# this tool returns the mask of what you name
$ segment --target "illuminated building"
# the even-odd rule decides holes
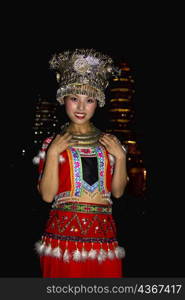
[[[46,100],[39,97],[37,102],[36,105],[35,112],[35,116],[33,128],[33,132],[34,138],[33,136],[34,143],[40,146],[43,141],[46,137],[50,136],[56,133],[57,125],[58,125],[57,112],[56,114],[57,108],[57,103]]]
[[[144,194],[146,187],[146,174],[147,172],[144,166],[144,164],[141,151],[140,151],[138,143],[136,134],[134,130],[135,123],[135,112],[134,103],[135,99],[134,80],[132,76],[132,72],[129,66],[126,62],[122,62],[124,63],[120,63],[121,74],[120,78],[114,78],[111,82],[110,86],[108,110],[109,118],[109,123],[108,127],[106,131],[115,135],[120,139],[121,143],[125,145],[127,149],[127,168],[128,172],[129,182],[127,186],[127,191],[131,194],[139,196]]]
[[[121,139],[122,141],[124,137],[124,143],[128,140],[133,138],[132,122],[134,118],[133,98],[134,90],[134,83],[129,66],[125,63],[121,63],[120,70],[121,68],[121,74],[120,78],[115,78],[111,81],[110,88],[110,92],[109,99],[110,99],[108,111],[109,111],[109,127],[106,132],[111,132],[116,135]]]

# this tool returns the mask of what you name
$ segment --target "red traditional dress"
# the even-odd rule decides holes
[[[98,278],[107,277],[122,277],[122,259],[125,255],[124,248],[120,247],[116,239],[116,228],[114,220],[112,216],[111,183],[114,166],[114,159],[102,145],[98,144],[95,146],[83,147],[81,146],[69,147],[59,155],[59,186],[58,191],[54,199],[48,220],[44,232],[40,241],[36,243],[36,249],[40,256],[41,266],[43,277],[53,278],[86,277],[94,277]],[[47,138],[44,142],[35,162],[39,163],[39,172],[41,179],[45,160],[45,154],[52,138]],[[103,198],[107,200],[107,204],[103,204],[80,202],[80,197],[86,193],[96,196],[96,192],[100,192]]]

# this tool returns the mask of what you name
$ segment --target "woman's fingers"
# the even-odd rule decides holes
[[[65,134],[61,136],[62,135],[58,134],[57,135],[53,141],[52,145],[54,146],[54,144],[57,148],[58,146],[60,150],[61,146],[63,150],[64,147],[64,149],[67,148],[67,147],[69,144],[72,137],[72,135],[68,133],[65,133]]]
[[[98,140],[103,144],[105,144],[105,141],[102,139]]]
[[[102,137],[102,138],[105,142],[110,143],[113,141],[117,143],[119,143],[119,141],[116,136],[109,134],[107,134]]]
[[[69,142],[72,138],[72,135],[70,134],[65,137],[65,141]]]
[[[67,132],[62,135],[58,134],[57,133],[56,140],[56,141],[63,142],[68,142],[72,137],[72,135]]]
[[[65,132],[62,136],[61,134],[61,137],[65,138],[65,139],[71,136],[72,138],[72,136],[69,132]]]
[[[100,138],[100,141],[105,141],[103,142],[107,143],[111,142],[111,138],[107,136],[104,135],[104,136]]]

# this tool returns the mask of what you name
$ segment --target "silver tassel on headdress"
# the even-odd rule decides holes
[[[70,94],[82,94],[97,99],[100,107],[105,106],[105,91],[109,84],[110,77],[114,77],[118,78],[121,74],[121,70],[115,66],[112,58],[93,49],[77,49],[74,51],[64,51],[58,54],[54,54],[49,63],[51,69],[55,70],[58,84],[60,85],[57,91],[57,100],[60,104],[64,104],[64,97]]]

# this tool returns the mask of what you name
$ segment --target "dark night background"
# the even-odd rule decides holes
[[[1,181],[3,193],[2,204],[1,246],[3,254],[1,264],[1,277],[40,277],[38,260],[33,250],[34,244],[40,237],[50,207],[40,200],[35,188],[35,168],[32,164],[32,157],[38,151],[31,148],[32,129],[34,113],[34,107],[38,94],[45,97],[54,99],[56,90],[55,80],[48,67],[48,60],[56,51],[79,48],[93,48],[111,55],[117,61],[126,61],[131,67],[135,81],[136,99],[136,132],[142,139],[142,149],[145,165],[148,171],[148,178],[146,199],[139,199],[127,196],[120,200],[114,202],[114,214],[118,228],[118,239],[124,244],[127,254],[124,264],[125,277],[177,277],[184,276],[181,226],[182,221],[181,196],[179,192],[180,179],[176,167],[180,162],[176,150],[175,142],[177,138],[174,118],[177,117],[174,113],[170,97],[167,93],[170,83],[167,79],[168,71],[167,67],[169,55],[167,35],[163,36],[163,28],[157,28],[149,23],[149,15],[144,25],[135,22],[132,28],[132,16],[126,21],[124,16],[114,15],[114,19],[107,17],[106,22],[102,19],[84,19],[84,24],[79,23],[79,19],[74,17],[67,20],[58,20],[54,22],[49,16],[46,20],[41,20],[39,15],[28,20],[26,15],[22,15],[18,23],[14,22],[6,32],[2,49],[3,53],[1,58],[4,78],[2,88],[5,92],[2,98],[1,112],[3,121],[2,130],[2,142],[1,147],[3,151],[2,160],[2,177]],[[24,158],[20,155],[22,148],[26,148],[27,154]],[[70,29],[68,23],[73,24]]]

